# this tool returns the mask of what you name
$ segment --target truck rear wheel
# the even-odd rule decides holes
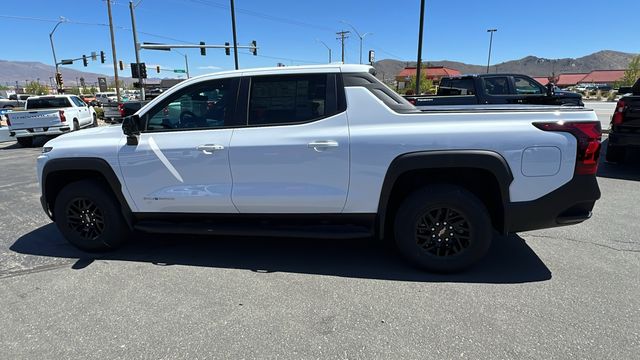
[[[18,137],[17,140],[18,144],[23,147],[32,147],[33,145],[33,137]]]
[[[449,185],[433,185],[416,191],[408,196],[401,205],[396,215],[394,228],[395,242],[398,249],[406,258],[418,266],[430,271],[441,272],[454,272],[463,270],[475,263],[486,254],[491,243],[493,232],[488,211],[482,202],[474,195],[461,187]]]
[[[69,184],[62,189],[56,199],[54,209],[55,222],[58,228],[66,239],[75,246],[86,251],[95,252],[115,249],[125,243],[129,235],[129,231],[121,213],[119,205],[107,188],[97,180],[81,180]]]

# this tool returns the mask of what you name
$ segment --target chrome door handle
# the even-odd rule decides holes
[[[224,146],[223,145],[215,144],[203,144],[205,145],[200,145],[195,148],[200,151],[201,151],[205,154],[206,154],[210,155],[214,153],[214,151],[223,150]]]
[[[317,141],[309,142],[308,147],[313,149],[316,151],[322,151],[328,148],[334,148],[339,146],[338,142],[337,141],[329,140],[321,140]]]

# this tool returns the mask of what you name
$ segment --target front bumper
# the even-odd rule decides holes
[[[595,203],[601,195],[595,175],[575,175],[571,181],[552,192],[536,200],[524,202],[517,202],[508,204],[505,210],[505,218],[506,232],[510,233],[576,224],[590,218]]]

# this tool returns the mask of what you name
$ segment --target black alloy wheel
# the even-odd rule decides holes
[[[67,223],[70,229],[76,232],[79,237],[86,241],[95,241],[103,234],[105,227],[105,219],[102,211],[95,202],[88,198],[81,197],[75,199],[68,203],[66,209]]]
[[[434,256],[440,257],[453,256],[457,255],[461,253],[470,246],[471,240],[471,226],[463,213],[458,210],[446,207],[441,207],[429,210],[416,222],[415,235],[416,243],[424,251]]]

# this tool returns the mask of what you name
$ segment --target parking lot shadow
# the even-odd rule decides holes
[[[177,265],[241,269],[259,272],[283,272],[389,280],[425,282],[513,283],[535,282],[551,279],[551,272],[521,237],[515,235],[495,238],[489,253],[480,263],[463,273],[446,275],[428,273],[411,267],[394,251],[369,239],[355,240],[327,240],[227,237],[162,236],[142,234],[136,235],[129,245],[113,252],[98,254],[85,253],[68,244],[61,236],[54,224],[48,224],[21,237],[11,246],[10,250],[23,254],[64,258],[79,259],[71,268],[81,269],[91,265],[94,260],[118,260],[151,263],[164,266]]]
[[[608,139],[602,143],[602,148],[601,157],[599,163],[597,175],[598,177],[611,178],[625,180],[640,181],[640,149],[627,149],[628,153],[625,162],[621,164],[616,164],[605,162],[605,155]]]

